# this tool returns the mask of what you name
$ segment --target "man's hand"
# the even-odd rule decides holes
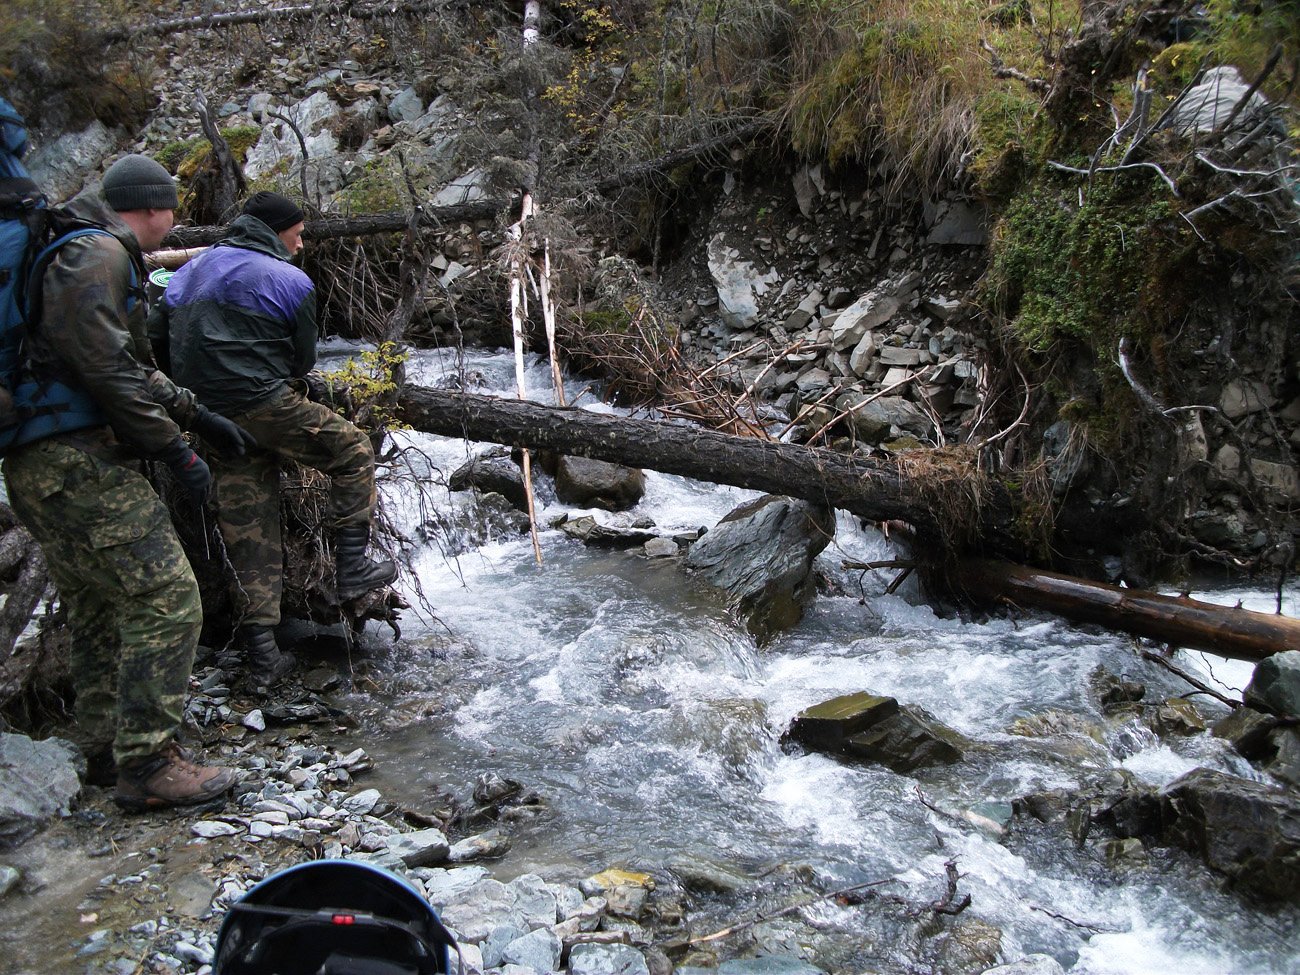
[[[229,419],[200,405],[190,426],[193,431],[197,433],[209,444],[223,454],[227,453],[243,457],[247,448],[256,447],[256,442],[252,435]]]
[[[212,486],[212,478],[208,465],[179,437],[157,455],[157,459],[166,464],[178,482],[186,491],[197,505],[202,506],[206,500]]]

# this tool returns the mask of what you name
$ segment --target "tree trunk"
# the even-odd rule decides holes
[[[306,221],[304,237],[310,239],[368,236],[406,231],[411,223],[410,214],[401,212],[350,217],[333,217]],[[491,219],[508,208],[510,202],[486,200],[449,206],[425,208],[419,216],[418,226],[436,228],[452,223]],[[221,239],[227,233],[224,226],[174,227],[162,243],[166,248],[190,248],[207,246]]]
[[[969,596],[978,600],[1046,610],[1076,622],[1097,624],[1179,647],[1203,650],[1236,659],[1258,661],[1284,650],[1300,648],[1300,619],[1211,604],[1185,597],[1175,597],[1124,588],[1037,569],[973,558],[960,562],[956,583]]]
[[[1116,587],[1064,575],[978,558],[957,558],[978,550],[1019,561],[1027,555],[1012,531],[1011,500],[1001,485],[981,483],[980,502],[963,508],[951,489],[935,489],[936,477],[955,483],[952,470],[903,457],[897,461],[864,460],[832,451],[729,435],[690,425],[640,420],[525,402],[407,386],[399,397],[400,418],[416,429],[435,434],[560,452],[804,499],[842,509],[874,522],[902,521],[916,529],[913,548],[941,572],[953,564],[956,593],[971,599],[1043,609],[1078,622],[1093,623],[1174,645],[1256,662],[1281,650],[1300,648],[1300,620]],[[974,484],[981,476],[970,469],[963,475]]]
[[[576,409],[546,407],[535,403],[407,386],[398,399],[401,419],[416,429],[436,434],[542,449],[796,497],[842,509],[872,521],[904,521],[916,528],[919,544],[930,549],[936,562],[957,549],[959,501],[920,478],[907,475],[900,463],[862,459],[831,451],[721,433],[695,426],[625,418]],[[1023,554],[1005,529],[1010,523],[1010,499],[1000,484],[984,483],[983,503],[977,507],[983,523],[972,534],[989,542],[1000,555]],[[975,470],[960,472],[972,481],[982,477]],[[926,468],[934,476],[938,466]]]

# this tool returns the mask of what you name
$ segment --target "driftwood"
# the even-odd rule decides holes
[[[1181,596],[1174,597],[1095,582],[1052,572],[984,560],[962,560],[958,573],[958,584],[972,598],[1045,610],[1077,622],[1093,623],[1179,647],[1204,650],[1236,659],[1259,661],[1274,653],[1300,648],[1300,619],[1216,605]]]
[[[34,642],[22,653],[14,654],[15,644],[30,622],[32,615],[49,586],[50,579],[42,551],[28,532],[18,525],[12,510],[6,505],[0,504],[0,589],[5,595],[4,607],[0,611],[0,707],[4,707],[26,690],[39,673],[47,677],[60,668],[46,660],[47,644]]]
[[[916,530],[913,547],[941,570],[957,555],[954,582],[957,593],[973,600],[1042,609],[1079,622],[1092,623],[1177,646],[1205,650],[1234,658],[1257,661],[1282,650],[1300,648],[1300,620],[1133,590],[966,555],[954,521],[964,510],[930,484],[942,468],[900,460],[868,460],[826,450],[725,434],[690,425],[650,421],[409,386],[398,399],[401,418],[412,427],[430,433],[554,451],[801,498],[845,510],[871,521],[903,521]],[[1010,500],[997,484],[984,484],[980,504],[965,512],[974,518],[970,547],[1016,559],[1025,557],[1009,529]]]
[[[342,237],[358,237],[407,231],[411,223],[411,215],[402,211],[351,217],[331,217],[306,221],[304,237],[308,239],[324,239]],[[439,228],[451,223],[493,219],[510,207],[509,201],[486,200],[447,206],[422,208],[416,222],[419,227]],[[163,246],[169,249],[203,247],[219,241],[227,233],[224,226],[174,227],[163,241]]]

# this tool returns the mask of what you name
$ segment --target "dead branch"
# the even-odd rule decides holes
[[[104,32],[101,39],[106,45],[144,36],[175,33],[285,20],[310,20],[320,17],[342,16],[354,19],[368,19],[397,16],[408,16],[439,10],[451,10],[468,6],[468,0],[410,0],[360,5],[350,0],[337,0],[337,2],[304,4],[249,11],[236,11],[177,18],[118,28]]]
[[[990,65],[995,77],[1012,79],[1023,83],[1029,90],[1045,95],[1051,91],[1051,83],[1047,80],[1031,76],[1018,69],[1006,65],[994,48],[990,45],[986,39],[980,38],[980,47],[990,56]]]
[[[1157,664],[1180,678],[1200,692],[1215,698],[1229,707],[1233,709],[1241,706],[1241,702],[1232,699],[1211,687],[1175,665],[1161,654],[1146,650],[1142,650],[1141,655],[1144,659]]]
[[[678,149],[651,160],[643,161],[597,181],[596,188],[599,193],[607,193],[644,180],[681,165],[730,149],[735,146],[751,140],[775,127],[775,123],[762,119],[719,134],[711,138]]]

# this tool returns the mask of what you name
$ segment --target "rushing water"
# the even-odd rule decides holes
[[[1210,735],[1160,740],[1140,725],[1108,723],[1089,694],[1089,676],[1098,665],[1148,684],[1148,700],[1184,693],[1190,688],[1137,656],[1132,640],[1042,617],[973,622],[936,614],[908,584],[886,596],[889,574],[845,570],[840,563],[894,557],[889,541],[841,513],[836,539],[818,561],[831,584],[795,629],[759,649],[713,596],[698,590],[671,564],[624,552],[588,548],[546,525],[565,510],[539,478],[542,566],[538,568],[527,536],[467,532],[473,498],[393,476],[383,490],[386,515],[413,543],[412,571],[424,596],[405,617],[399,647],[380,654],[381,693],[356,696],[356,706],[382,720],[368,748],[378,760],[380,785],[390,797],[419,806],[440,784],[470,781],[486,769],[523,782],[545,796],[550,814],[512,827],[515,847],[504,868],[576,875],[619,863],[651,868],[684,860],[704,861],[752,877],[782,865],[807,865],[826,889],[894,877],[893,892],[926,903],[943,893],[944,862],[956,856],[973,916],[1002,929],[1005,959],[1041,950],[1078,973],[1233,973],[1300,971],[1295,911],[1261,912],[1220,891],[1218,879],[1182,852],[1153,850],[1145,864],[1107,867],[1095,840],[1078,850],[1059,834],[1008,833],[962,821],[963,811],[1003,822],[1011,800],[1026,793],[1088,786],[1119,770],[1157,787],[1200,765],[1255,776],[1248,766]],[[801,708],[860,689],[921,706],[978,744],[964,762],[907,776],[781,747],[780,735]],[[629,514],[597,516],[617,525],[648,516],[661,530],[709,526],[752,493],[647,471],[646,498]],[[513,358],[506,353],[418,354],[409,369],[412,381],[514,395]],[[813,912],[825,968],[837,957],[862,962],[849,945],[887,938],[864,909],[823,905]],[[411,433],[398,435],[408,467],[441,481],[483,445]],[[1249,678],[1249,665],[1183,654],[1180,663],[1238,690]],[[1031,738],[1011,733],[1014,721],[1060,711],[1065,724],[1098,731]],[[1201,597],[1272,610],[1272,597],[1263,591],[1200,592]],[[530,397],[548,401],[546,370],[534,363],[528,373]],[[879,943],[866,953],[890,971],[904,963]],[[1284,612],[1296,614],[1300,591],[1285,592]],[[1203,696],[1195,699],[1212,716],[1225,709]]]

